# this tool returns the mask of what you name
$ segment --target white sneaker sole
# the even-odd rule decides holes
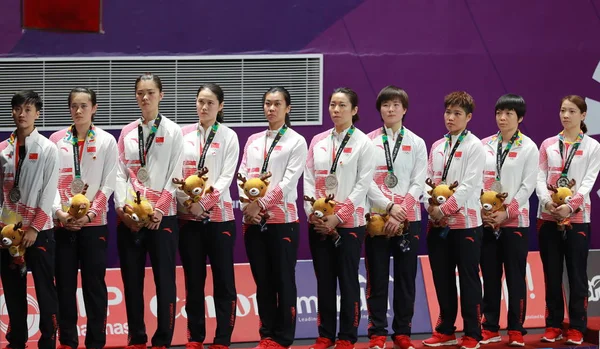
[[[495,337],[493,337],[486,340],[482,340],[481,339],[480,344],[485,344],[501,342],[502,338],[499,336]]]
[[[470,347],[462,346],[459,348],[464,349],[476,349],[480,348],[480,344],[479,343],[474,347]]]
[[[550,343],[554,343],[556,341],[562,340],[563,336],[562,335],[558,335],[555,339],[549,339],[545,337],[542,337],[541,341],[544,342]]]
[[[432,344],[425,343],[425,341],[422,342],[425,346],[432,347],[448,346],[453,345],[457,345],[458,343],[459,342],[455,339],[453,340],[452,340],[444,342]]]
[[[579,341],[575,341],[570,339],[565,342],[568,344],[578,345],[582,344],[583,340]]]
[[[509,342],[509,344],[508,345],[512,347],[524,347],[526,343],[522,342],[512,341],[514,342]]]
[[[376,346],[370,347],[368,348],[371,349],[386,349],[386,345],[384,343],[383,347]]]
[[[393,349],[400,349],[400,347],[394,344]],[[406,349],[415,349],[415,347],[413,346],[411,346]]]

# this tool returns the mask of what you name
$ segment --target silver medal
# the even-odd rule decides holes
[[[398,178],[392,173],[388,173],[384,179],[384,184],[389,188],[394,188],[398,183]]]
[[[333,174],[329,174],[325,179],[325,185],[326,189],[331,190],[336,189],[338,185],[338,181],[336,176]]]
[[[137,175],[137,179],[143,183],[147,182],[150,178],[148,170],[144,167],[142,167],[138,170]]]
[[[74,195],[78,194],[82,192],[85,185],[84,181],[80,178],[75,177],[73,180],[70,187],[71,187],[71,193]]]
[[[10,190],[9,194],[9,198],[11,202],[16,203],[20,201],[21,195],[20,189],[18,187],[14,187]]]
[[[568,187],[570,183],[570,180],[566,177],[561,177],[557,180],[556,185],[559,187]]]
[[[491,186],[490,190],[495,192],[497,193],[501,193],[502,191],[502,186],[500,181],[494,181],[492,185]]]

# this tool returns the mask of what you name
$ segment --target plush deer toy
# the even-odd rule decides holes
[[[258,177],[252,178],[248,180],[242,175],[238,173],[237,179],[241,181],[240,186],[243,190],[247,198],[240,197],[240,202],[245,203],[250,203],[255,201],[265,196],[270,182],[266,180],[271,176],[271,172],[267,172]],[[263,217],[265,221],[267,219],[270,217],[266,211]]]
[[[387,214],[367,213],[365,216],[367,223],[366,229],[368,234],[372,237],[377,236],[385,236],[389,238],[402,235],[407,231],[409,227],[409,223],[407,219],[403,222],[400,223],[398,230],[391,235],[387,235],[384,231],[384,227],[389,219],[389,215]]]
[[[12,258],[12,263],[11,267],[20,267],[21,274],[24,275],[26,272],[26,266],[24,256],[25,256],[26,248],[22,245],[22,241],[25,232],[22,228],[22,222],[17,222],[19,223],[7,225],[1,230],[1,234],[2,238],[1,243],[3,247],[7,247],[9,253]]]
[[[482,205],[484,215],[488,216],[497,211],[505,211],[507,207],[503,204],[505,200],[509,193],[498,193],[494,191],[487,191],[481,190],[480,201]],[[495,233],[498,231],[498,227],[492,224],[486,223],[485,225],[493,229]]]
[[[427,192],[431,196],[428,201],[430,205],[434,206],[438,206],[446,202],[450,196],[452,196],[458,186],[458,182],[456,181],[449,186],[445,184],[435,185],[431,179],[427,178],[426,182],[432,189]],[[448,224],[441,224],[438,222],[433,222],[433,227],[444,227]]]
[[[83,188],[82,192],[75,195],[69,199],[69,205],[68,214],[74,218],[69,218],[69,220],[76,220],[85,216],[87,213],[91,205],[90,201],[85,195],[88,188],[88,184],[85,184],[84,188]]]
[[[124,207],[124,213],[126,214],[133,220],[139,224],[143,224],[148,222],[154,218],[154,210],[152,206],[145,198],[143,200],[141,197],[140,191],[136,191],[136,197],[134,200],[133,205],[126,204]]]
[[[180,185],[180,189],[186,193],[190,198],[183,203],[184,207],[189,207],[193,203],[199,202],[202,196],[205,192],[205,186],[208,179],[205,175],[209,171],[205,166],[195,174],[188,176],[185,180],[174,178],[172,180],[174,184]],[[212,191],[212,186],[206,190],[206,194]]]
[[[331,194],[324,198],[320,198],[316,200],[312,197],[304,196],[304,200],[310,202],[312,205],[313,213],[317,218],[322,218],[335,214],[334,210],[336,203],[333,199],[335,195]],[[328,235],[332,237],[333,241],[338,241],[339,237],[338,231],[334,229],[327,234],[323,236],[324,240]]]
[[[558,206],[564,204],[568,204],[572,198],[573,194],[571,188],[575,187],[576,181],[572,178],[567,187],[557,187],[553,185],[547,185],[547,189],[552,192],[551,197],[554,203]],[[572,226],[570,223],[570,217],[567,217],[561,221],[557,222],[557,226],[559,231],[565,231],[572,228]],[[578,213],[581,209],[579,206],[572,214]]]

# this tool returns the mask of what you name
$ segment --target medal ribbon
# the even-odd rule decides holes
[[[394,170],[393,169],[393,162],[395,161],[404,137],[404,127],[402,126],[401,130],[397,139],[395,145],[392,155],[390,157],[390,152],[388,140],[388,136],[386,132],[385,127],[382,127],[382,133],[383,131],[382,138],[383,142],[387,168],[389,174],[393,174]]]
[[[582,133],[580,133],[577,138],[575,142],[572,146],[567,157],[566,162],[564,159],[564,139],[559,140],[559,146],[561,158],[564,162],[563,169],[561,173],[561,177],[567,178],[568,171],[570,167],[571,163],[576,152],[581,143],[583,137]]]
[[[446,162],[442,176],[441,182],[445,182],[451,162],[458,147],[468,133],[468,130],[465,129],[459,136],[456,143],[452,149],[448,159]],[[445,147],[445,152],[448,145],[448,141],[447,139]],[[450,137],[452,136],[446,135],[446,137]]]
[[[91,138],[93,133],[92,129],[94,124],[92,124],[89,129],[86,135],[85,142],[79,146],[79,141],[75,125],[72,125],[71,132],[73,136],[71,141],[73,149],[73,156],[74,166],[75,178],[81,178],[81,161],[84,147],[87,142],[87,140]]]
[[[199,141],[200,147],[200,151],[201,155],[198,164],[197,169],[199,170],[203,168],[204,167],[205,159],[208,150],[210,146],[213,141],[217,131],[219,127],[219,123],[215,122],[212,126],[209,135],[203,146],[201,140]],[[198,136],[200,136],[200,129],[201,125],[199,123],[198,128]]]
[[[263,165],[261,170],[261,174],[267,173],[267,169],[271,154],[276,145],[280,140],[287,130],[288,126],[284,124],[279,131],[276,136],[272,143],[267,153],[266,150],[267,134],[265,134],[265,149]]]
[[[15,151],[14,149],[15,157],[15,175],[13,188],[18,188],[19,181],[20,177],[20,173],[22,168],[24,158],[25,159],[26,154],[22,154],[22,156],[20,156],[19,151],[19,146],[18,142],[15,142]]]
[[[517,130],[508,143],[504,151],[502,151],[502,136],[503,135],[499,134],[498,139],[497,151],[496,156],[496,176],[495,180],[500,182],[501,174],[501,170],[507,156],[514,143],[519,136],[520,131]]]
[[[336,168],[337,168],[338,160],[343,150],[351,137],[355,130],[355,126],[353,125],[352,125],[346,134],[340,145],[340,146],[335,154],[334,158],[333,155],[335,151],[334,137],[333,130],[331,135],[332,143],[332,165],[330,170],[330,174],[335,174]]]
[[[145,167],[146,163],[146,157],[149,150],[154,140],[156,133],[158,130],[162,117],[160,112],[155,119],[152,126],[146,142],[144,142],[143,131],[141,124],[138,125],[138,138],[140,165],[141,167]],[[147,145],[144,148],[144,143]]]

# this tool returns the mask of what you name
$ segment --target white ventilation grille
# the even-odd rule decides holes
[[[199,85],[211,82],[219,84],[225,92],[224,120],[228,125],[237,127],[266,125],[262,107],[262,96],[267,89],[273,86],[285,86],[291,94],[292,104],[291,120],[294,125],[322,125],[322,86],[323,56],[319,54],[304,54],[279,56],[268,55],[226,56],[119,57],[75,58],[0,58],[0,131],[11,131],[15,128],[11,118],[10,99],[15,92],[24,89],[33,89],[43,97],[44,106],[40,118],[35,124],[42,130],[56,130],[71,124],[67,100],[69,91],[78,86],[93,88],[97,93],[99,106],[94,123],[106,129],[119,129],[141,115],[135,99],[135,79],[144,72],[151,72],[161,77],[165,95],[160,107],[162,113],[181,125],[197,122],[195,103],[196,92]]]

